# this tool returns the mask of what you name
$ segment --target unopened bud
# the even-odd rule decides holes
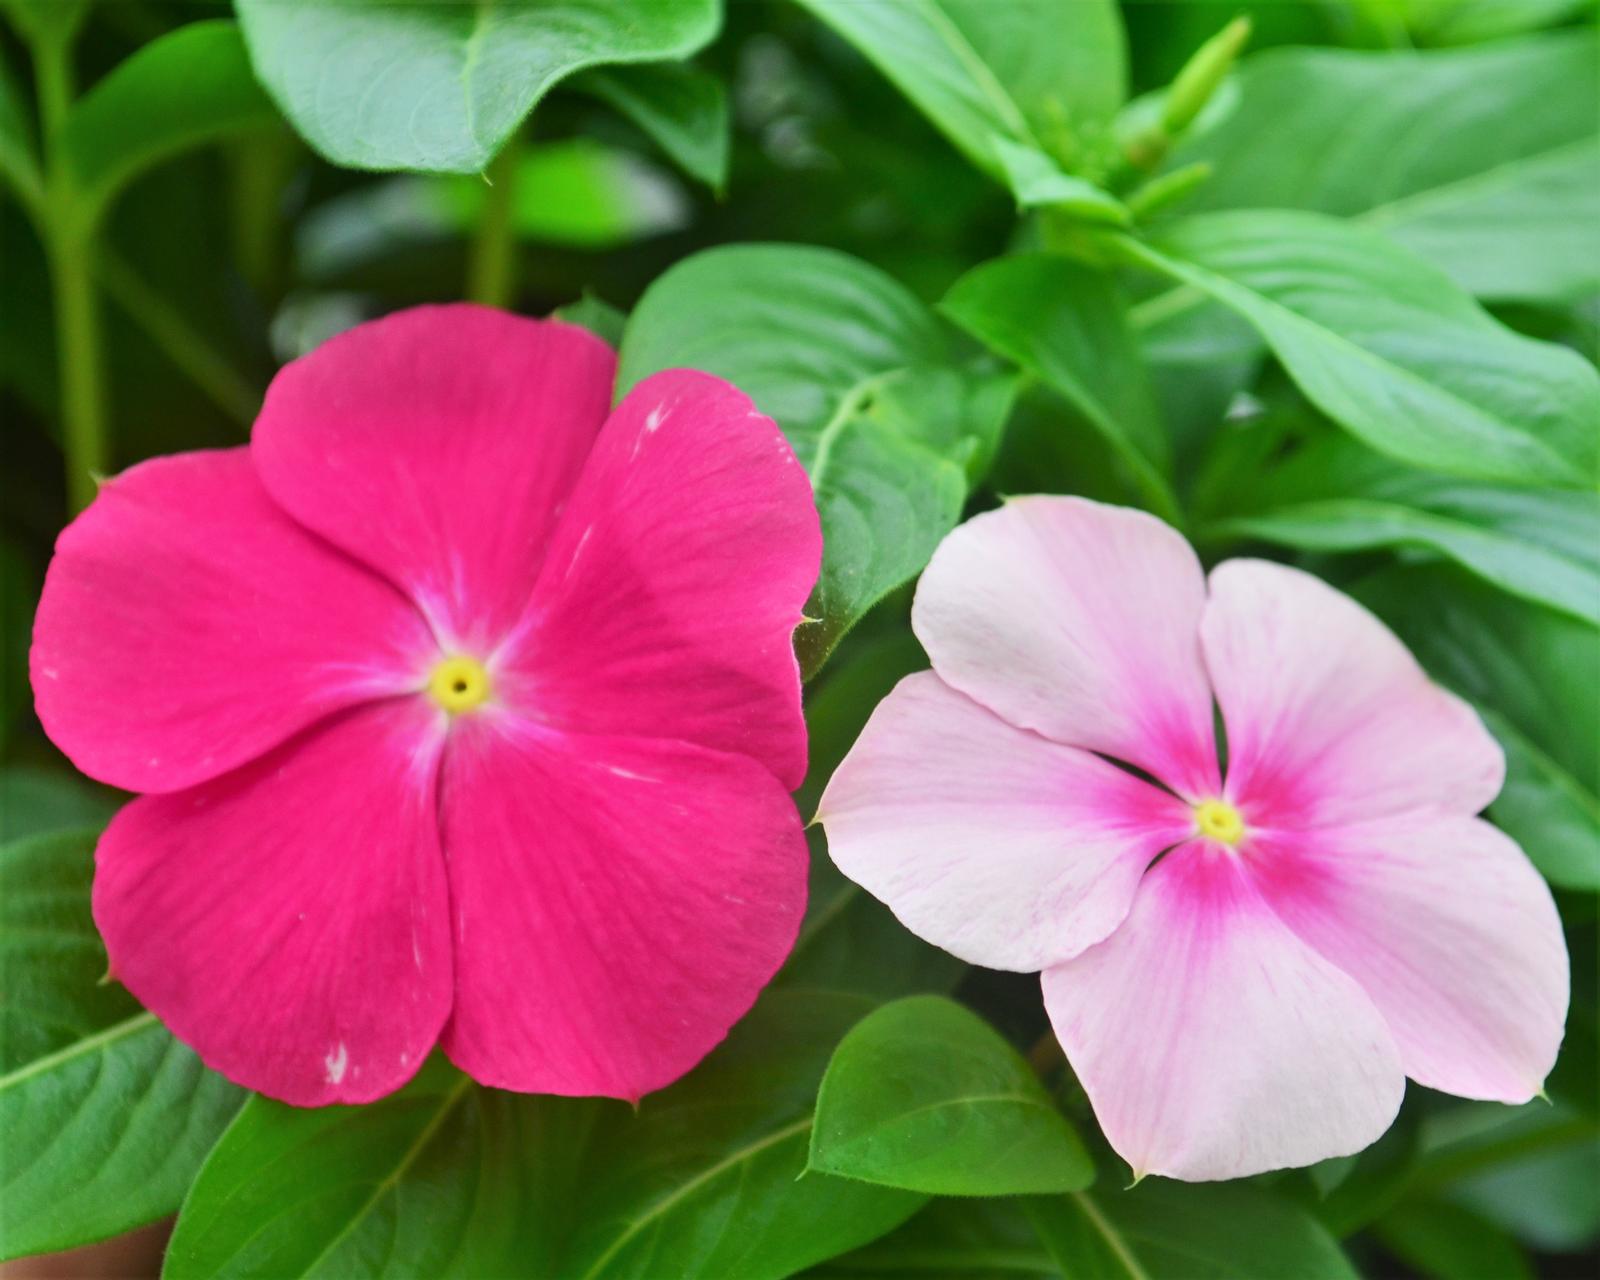
[[[1239,16],[1198,48],[1172,82],[1166,97],[1162,119],[1162,129],[1169,137],[1179,134],[1192,123],[1228,74],[1251,34],[1251,20],[1246,16]]]

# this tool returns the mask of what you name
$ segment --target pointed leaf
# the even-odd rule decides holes
[[[852,1029],[835,1051],[818,1096],[808,1167],[828,1173],[939,1195],[1013,1195],[1078,1190],[1091,1184],[1095,1171],[1084,1148],[1023,1058],[983,1018],[941,996],[912,996],[881,1007]]]

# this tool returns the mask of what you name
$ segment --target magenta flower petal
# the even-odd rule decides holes
[[[267,750],[321,717],[364,700],[416,686],[433,643],[418,612],[392,587],[303,530],[271,503],[255,475],[245,448],[156,459],[106,482],[92,506],[61,533],[35,621],[31,666],[38,715],[51,738],[86,774],[118,787],[145,792],[171,791],[213,778]]]
[[[186,791],[137,799],[119,813],[98,845],[93,910],[119,979],[210,1065],[239,1083],[299,1105],[368,1101],[399,1087],[418,1069],[437,1036],[452,1003],[449,898],[434,816],[440,717],[417,699],[397,699],[349,712],[224,777]]]
[[[422,605],[448,647],[479,647],[496,642],[523,612],[557,512],[575,482],[610,404],[616,357],[603,342],[573,325],[524,319],[483,307],[464,305],[417,307],[349,330],[283,369],[274,379],[253,433],[252,452],[266,489],[295,518],[389,577]]]
[[[630,393],[607,421],[556,532],[526,620],[497,663],[510,695],[546,724],[586,734],[673,738],[758,759],[792,789],[805,777],[806,739],[800,712],[800,678],[791,638],[821,563],[821,532],[808,480],[780,430],[734,387],[707,374],[675,369],[647,378]]]
[[[1406,1074],[1425,1085],[1466,1097],[1520,1103],[1538,1094],[1560,1046],[1569,994],[1568,962],[1556,909],[1547,885],[1513,841],[1481,820],[1453,815],[1413,814],[1366,824],[1263,839],[1250,868],[1273,909],[1305,942],[1358,981],[1384,1015],[1400,1048]]]
[[[826,825],[833,859],[844,873],[890,906],[913,932],[970,962],[1003,969],[1034,971],[1070,958],[1107,935],[1125,918],[1147,864],[1193,831],[1192,813],[1183,801],[1088,753],[1013,727],[929,672],[909,676],[881,703],[824,795],[817,815]]]
[[[444,833],[453,898],[457,973],[456,1007],[442,1042],[451,1059],[482,1083],[524,1091],[637,1098],[678,1078],[714,1047],[751,1004],[792,947],[805,904],[807,850],[789,793],[766,768],[746,758],[665,740],[568,736],[509,716],[487,715],[462,723],[451,735],[442,778]]]
[[[1205,581],[1194,551],[1180,535],[1150,514],[1074,498],[1024,498],[974,518],[946,536],[920,580],[912,623],[941,678],[1018,727],[1137,765],[1191,799],[1211,795],[1218,785],[1211,696],[1195,632],[1205,600]]]
[[[1044,997],[1051,1022],[1110,1142],[1139,1175],[1155,1174],[1195,1181],[1226,1179],[1354,1152],[1373,1142],[1393,1121],[1405,1089],[1400,1055],[1388,1026],[1359,984],[1299,940],[1264,901],[1235,856],[1207,842],[1194,841],[1172,852],[1147,873],[1128,918],[1107,940],[1043,974]]]
[[[1430,681],[1404,645],[1362,606],[1309,574],[1264,561],[1232,560],[1214,569],[1200,638],[1226,726],[1229,752],[1228,795],[1258,827],[1306,827],[1365,821],[1420,808],[1467,815],[1480,811],[1496,796],[1504,777],[1503,753],[1470,706]]]

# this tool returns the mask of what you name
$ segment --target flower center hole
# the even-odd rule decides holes
[[[440,707],[454,715],[476,709],[490,696],[491,684],[488,670],[477,659],[461,655],[443,658],[434,668],[429,677],[427,691]]]

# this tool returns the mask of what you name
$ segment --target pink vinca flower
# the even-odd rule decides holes
[[[1470,707],[1430,682],[1400,642],[1363,608],[1310,575],[1272,563],[1234,559],[1205,576],[1189,544],[1155,517],[1074,498],[1017,500],[954,531],[941,546],[919,584],[912,621],[935,669],[906,678],[878,708],[824,795],[821,811],[834,861],[919,935],[978,965],[1042,973],[1051,1022],[1111,1143],[1138,1174],[1218,1180],[1354,1152],[1376,1139],[1396,1115],[1406,1079],[1472,1098],[1520,1102],[1536,1094],[1557,1053],[1568,996],[1568,965],[1559,920],[1544,882],[1512,841],[1476,816],[1502,785],[1503,756]],[[1226,774],[1214,736],[1214,697],[1226,729]]]
[[[807,479],[778,429],[729,384],[695,371],[657,373],[611,410],[615,356],[585,330],[466,305],[413,309],[351,330],[283,370],[271,385],[249,447],[155,459],[118,476],[60,537],[37,617],[31,667],[39,716],[53,740],[91,777],[142,794],[121,811],[99,843],[93,905],[115,975],[210,1065],[243,1084],[299,1105],[372,1100],[407,1081],[435,1043],[479,1082],[518,1090],[635,1098],[682,1075],[726,1034],[788,953],[804,906],[807,853],[789,792],[804,775],[806,743],[791,635],[820,564],[820,530]]]

